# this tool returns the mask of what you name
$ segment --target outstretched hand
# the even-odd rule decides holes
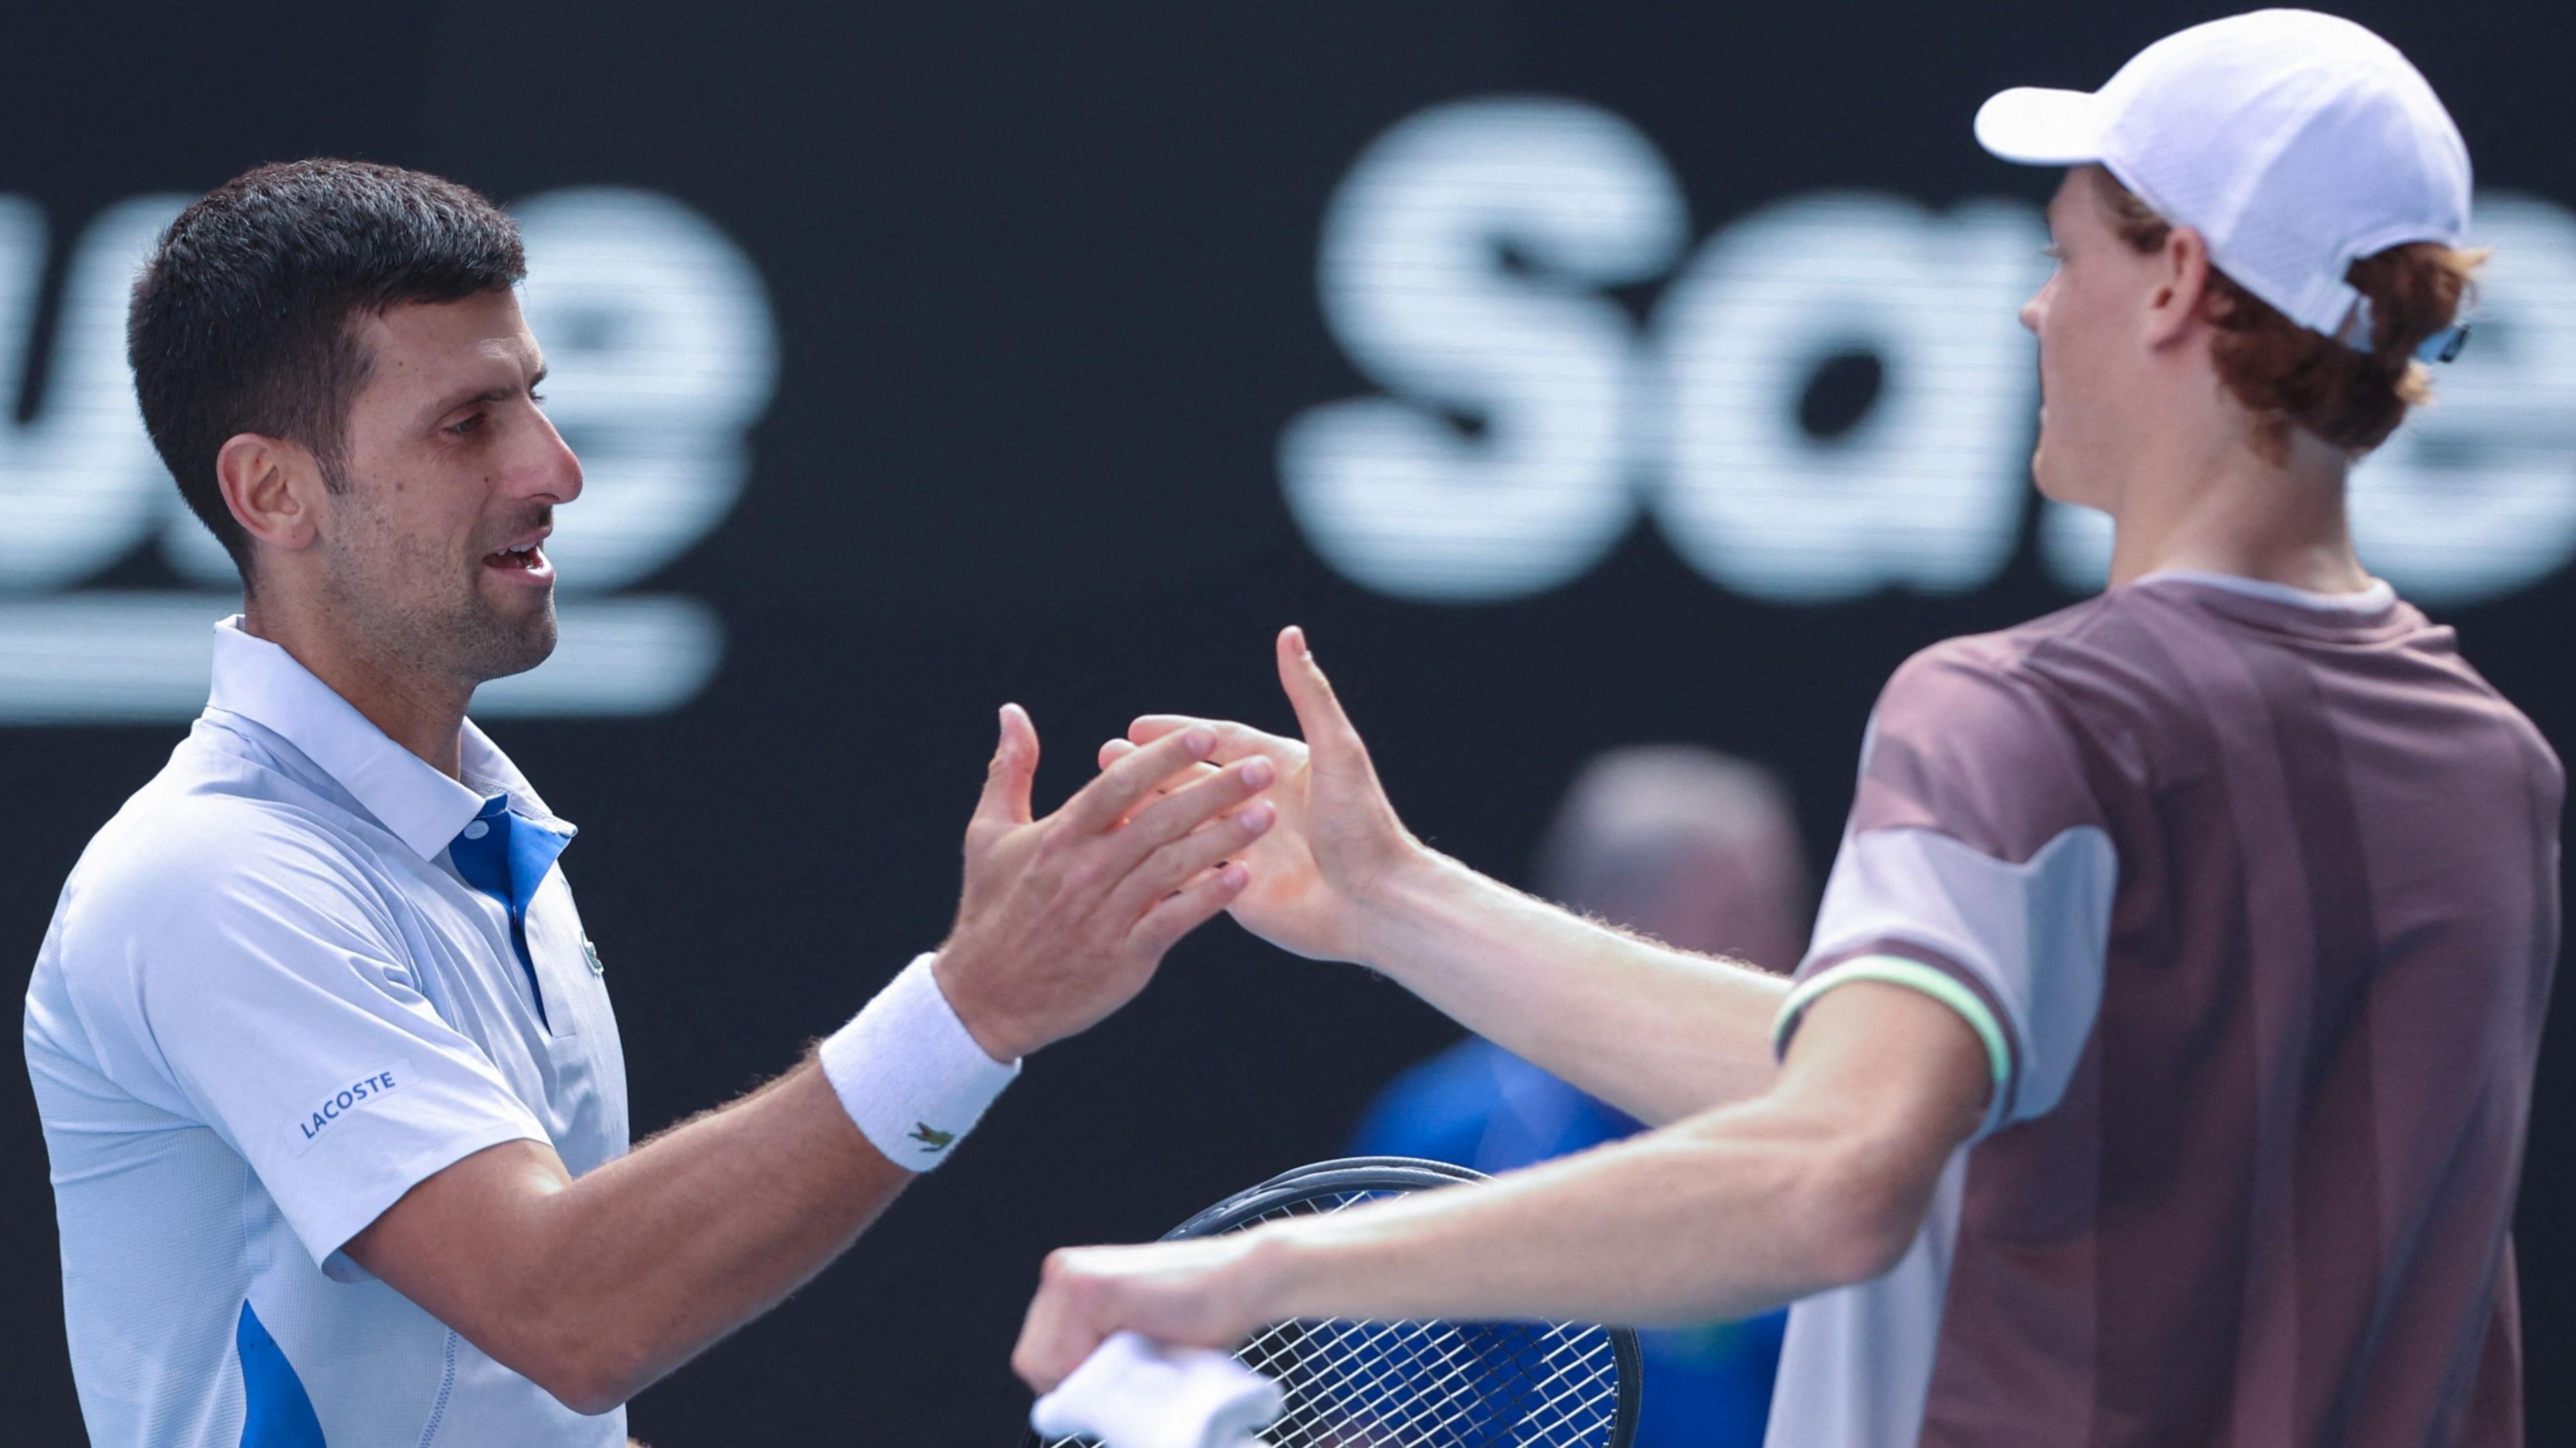
[[[1228,1349],[1235,1347],[1270,1319],[1258,1273],[1267,1239],[1255,1232],[1155,1244],[1058,1249],[1047,1257],[1012,1358],[1014,1370],[1038,1393],[1050,1392],[1114,1332],[1132,1329],[1161,1344]]]
[[[1124,768],[1147,751],[1204,730],[1215,740],[1209,755],[1157,781],[1172,797],[1206,785],[1223,769],[1266,759],[1278,772],[1269,800],[1277,807],[1277,824],[1242,854],[1251,876],[1227,906],[1243,926],[1283,949],[1311,958],[1362,961],[1369,910],[1404,872],[1419,865],[1429,853],[1406,830],[1389,802],[1364,744],[1310,650],[1301,629],[1289,626],[1277,638],[1278,671],[1305,738],[1284,738],[1234,722],[1177,715],[1147,715],[1133,721],[1127,739],[1110,741],[1100,752],[1104,770]]]
[[[1000,741],[965,838],[964,883],[956,923],[936,959],[937,981],[960,1018],[988,1054],[1006,1061],[1089,1027],[1140,993],[1168,948],[1239,896],[1255,874],[1244,854],[1275,822],[1275,807],[1253,800],[1279,776],[1275,761],[1257,754],[1227,759],[1200,771],[1220,747],[1213,728],[1176,729],[1120,759],[1044,819],[1032,818],[1031,792],[1039,751],[1034,725],[1016,704],[1002,709]]]

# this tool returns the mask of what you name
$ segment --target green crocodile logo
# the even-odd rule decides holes
[[[935,1129],[925,1122],[916,1124],[916,1129],[910,1134],[910,1139],[922,1142],[926,1151],[934,1152],[946,1149],[955,1139],[955,1133]]]

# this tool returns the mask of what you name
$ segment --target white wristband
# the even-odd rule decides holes
[[[822,1068],[848,1114],[871,1143],[890,1160],[910,1171],[925,1171],[942,1161],[1020,1071],[1020,1062],[998,1063],[983,1051],[951,1007],[935,980],[932,953],[915,959],[847,1024],[825,1039],[818,1052]]]

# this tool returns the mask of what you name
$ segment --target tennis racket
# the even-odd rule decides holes
[[[1367,1322],[1289,1321],[1262,1329],[1236,1355],[1239,1361],[1278,1382],[1286,1399],[1282,1416],[1260,1436],[1273,1448],[1630,1448],[1642,1398],[1639,1348],[1632,1330],[1591,1324],[1456,1323],[1444,1321]],[[1322,1162],[1292,1171],[1219,1201],[1164,1235],[1168,1241],[1236,1231],[1283,1218],[1335,1212],[1383,1198],[1485,1179],[1482,1173],[1449,1164],[1404,1157],[1361,1157]],[[1090,1448],[1091,1438],[1046,1439],[1030,1433],[1027,1448]]]

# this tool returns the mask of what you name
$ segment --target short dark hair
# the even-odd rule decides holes
[[[335,158],[266,165],[229,181],[185,210],[164,234],[134,284],[128,315],[128,352],[144,424],[189,507],[218,538],[250,586],[251,542],[220,496],[215,463],[225,440],[244,431],[290,440],[313,450],[334,490],[344,485],[347,409],[367,379],[371,361],[352,324],[401,303],[447,303],[513,285],[524,277],[524,254],[516,223],[485,197],[465,185],[415,171]]]

